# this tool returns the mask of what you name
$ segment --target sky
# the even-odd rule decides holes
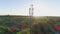
[[[29,15],[29,9],[31,4],[35,5],[34,6],[34,16],[60,16],[60,0],[32,0],[34,1],[30,0],[0,0],[0,15]]]

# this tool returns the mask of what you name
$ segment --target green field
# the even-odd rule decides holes
[[[60,17],[54,17],[48,16],[50,17],[45,16],[37,17],[34,16],[32,22],[31,21],[30,17],[28,16],[12,16],[6,15],[8,16],[4,15],[6,16],[0,16],[0,34],[26,34],[24,33],[29,34],[30,34],[30,30],[33,32],[31,34],[35,33],[36,34],[38,32],[42,34],[44,34],[45,31],[49,31],[47,32],[52,34],[54,33],[50,30],[56,31],[55,30],[52,26],[52,25],[47,22],[51,22],[54,21],[54,23],[59,24],[60,24],[59,19],[60,21]],[[41,26],[44,25],[46,24],[50,27],[45,27],[47,26],[43,27]],[[32,26],[32,28],[29,27]],[[33,24],[30,24],[31,23]],[[48,28],[48,29],[47,30],[47,28]]]

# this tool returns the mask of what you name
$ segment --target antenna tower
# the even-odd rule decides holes
[[[33,5],[32,3],[29,9],[29,13],[30,19],[30,34],[32,34],[32,31],[31,30],[33,22],[34,22],[33,17],[33,12],[34,10]]]

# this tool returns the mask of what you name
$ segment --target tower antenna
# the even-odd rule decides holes
[[[30,34],[32,34],[31,27],[32,29],[32,25],[34,21],[33,16],[33,12],[34,10],[33,5],[32,3],[30,9],[29,7],[29,11],[30,21]]]
[[[31,7],[29,9],[29,16],[31,16],[32,18],[34,9],[33,7],[33,4],[31,4]]]

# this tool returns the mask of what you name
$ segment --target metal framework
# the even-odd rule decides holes
[[[30,9],[29,7],[29,11],[30,21],[30,34],[32,34],[31,27],[32,29],[33,17],[33,12],[34,10],[33,5],[32,3]]]

